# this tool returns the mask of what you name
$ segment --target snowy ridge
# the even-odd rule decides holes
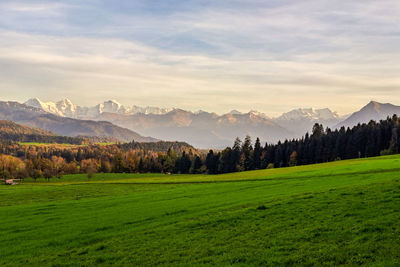
[[[110,113],[128,115],[132,115],[141,113],[146,114],[159,114],[157,115],[166,114],[174,109],[161,108],[155,107],[140,107],[135,105],[131,107],[126,107],[122,105],[115,100],[106,101],[93,107],[84,107],[78,106],[74,104],[68,99],[64,99],[60,101],[56,102],[44,102],[37,98],[32,98],[25,102],[26,105],[34,107],[39,108],[45,111],[59,116],[84,119],[88,119],[95,118],[104,113]]]
[[[57,102],[44,102],[37,98],[33,98],[25,102],[26,105],[42,109],[47,112],[61,116],[75,118],[95,118],[104,113],[109,113],[127,115],[143,114],[147,115],[151,114],[158,115],[163,115],[175,110],[171,108],[148,107],[142,107],[134,105],[129,107],[124,106],[115,100],[109,100],[97,105],[93,107],[83,107],[75,105],[68,98]],[[306,119],[311,121],[322,120],[322,121],[329,120],[334,120],[341,119],[337,112],[334,112],[327,108],[322,109],[306,108],[298,108],[300,109],[295,109],[283,114],[276,118],[270,118],[264,113],[252,110],[247,113],[253,117],[260,117],[273,120],[277,122],[298,120],[302,120]],[[228,113],[223,115],[245,115],[246,113],[243,113],[236,110],[233,110]],[[186,111],[194,114],[207,113],[206,111],[200,110],[196,112]]]
[[[311,120],[324,120],[339,119],[340,117],[337,112],[333,112],[328,108],[321,109],[307,108],[300,108],[288,112],[283,114],[279,117],[277,118],[278,122],[280,120],[294,120],[303,119],[307,118]]]

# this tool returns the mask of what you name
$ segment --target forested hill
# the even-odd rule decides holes
[[[119,143],[117,139],[110,138],[92,137],[88,136],[74,137],[60,136],[48,131],[38,128],[34,128],[21,125],[11,121],[4,120],[0,120],[0,140],[15,142],[32,142],[50,144],[54,143],[57,144],[73,144],[77,145],[84,144],[90,144],[105,143],[114,144],[121,149],[125,151],[130,150],[139,150],[165,153],[172,149],[179,154],[183,152],[196,151],[194,147],[184,142],[159,141],[157,142],[139,142]]]
[[[4,120],[0,120],[0,139],[2,140],[20,142],[28,142],[51,143],[61,143],[76,144],[78,145],[88,141],[90,139],[86,138],[74,137],[59,136],[49,131],[43,130],[39,128],[33,128],[21,125],[10,121]]]
[[[28,135],[39,135],[54,136],[55,134],[49,131],[44,130],[39,128],[34,128],[21,125],[11,121],[5,120],[0,120],[0,134],[4,135],[5,134],[12,134],[17,135],[15,134]]]

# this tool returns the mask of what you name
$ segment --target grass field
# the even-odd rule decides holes
[[[41,266],[88,265],[139,265],[144,266],[167,265],[251,266],[270,265],[341,265],[400,266],[400,156],[388,156],[376,158],[342,161],[323,164],[220,175],[100,174],[89,180],[85,175],[72,175],[59,179],[31,181],[27,180],[18,186],[0,186],[0,265],[11,266],[22,265]]]

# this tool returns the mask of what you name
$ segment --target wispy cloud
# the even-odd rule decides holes
[[[6,0],[0,3],[0,11],[3,16],[2,22],[6,23],[11,21],[16,22],[19,20],[18,24],[14,26],[24,26],[24,24],[29,24],[29,19],[37,19],[41,18],[58,19],[64,16],[66,11],[73,8],[76,8],[77,6],[69,4],[59,2],[29,1],[31,2],[8,1]]]
[[[50,2],[44,3],[38,2],[40,3],[30,2],[21,2],[15,1],[9,2],[5,1],[5,2],[0,3],[0,8],[5,11],[12,12],[34,13],[53,12],[57,10],[61,10],[61,9],[69,7],[70,6],[60,3],[54,3]]]

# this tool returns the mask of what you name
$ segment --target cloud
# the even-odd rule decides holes
[[[0,3],[0,9],[12,12],[37,13],[46,12],[50,11],[59,10],[67,7],[67,5],[59,3],[50,3],[52,2],[44,3],[20,2],[16,1],[10,2],[5,1],[5,2]]]
[[[3,21],[9,20],[9,22],[13,21],[18,22],[15,20],[20,19],[19,23],[24,24],[24,20],[28,22],[27,18],[45,18],[58,19],[64,15],[66,11],[67,11],[78,6],[76,6],[69,4],[57,2],[31,1],[30,2],[10,1],[5,0],[5,1],[0,3],[0,9],[5,17],[3,17]]]
[[[400,102],[400,97],[395,96],[399,89],[400,51],[399,19],[400,15],[400,5],[398,1],[386,0],[377,2],[372,0],[340,1],[335,2],[323,0],[287,1],[191,1],[167,1],[168,3],[141,1],[119,1],[119,5],[105,1],[92,1],[78,4],[73,1],[53,2],[34,1],[6,2],[0,5],[0,10],[6,11],[0,22],[0,66],[7,71],[0,73],[0,87],[10,96],[21,100],[33,96],[56,98],[67,96],[83,104],[93,104],[106,98],[116,98],[129,104],[177,106],[194,110],[201,109],[222,112],[235,108],[246,110],[257,109],[272,114],[303,106],[332,107],[343,113],[350,112],[372,98],[383,101]]]

